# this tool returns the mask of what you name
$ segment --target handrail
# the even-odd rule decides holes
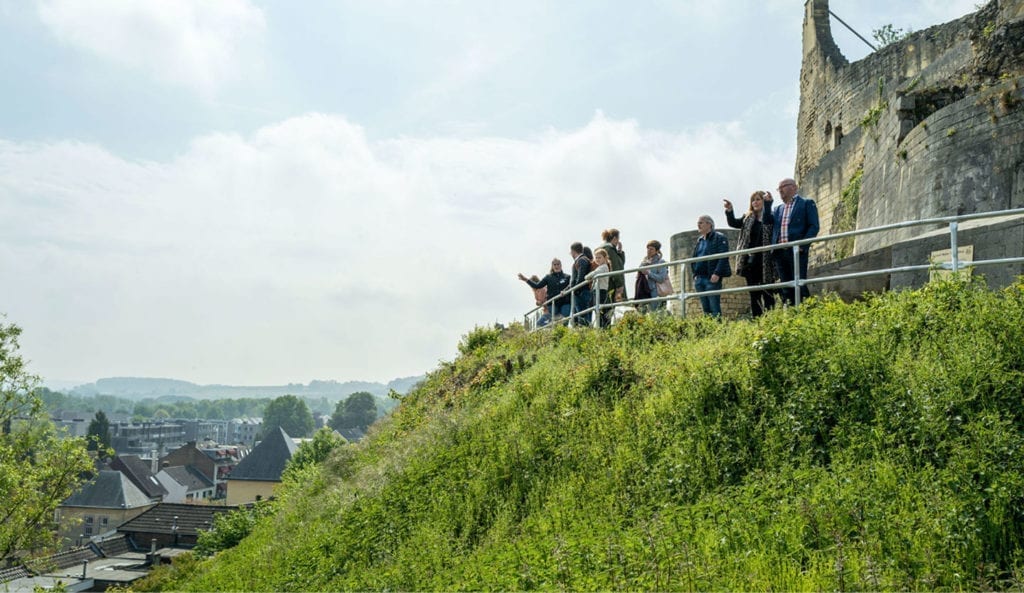
[[[798,264],[799,250],[801,246],[893,230],[931,225],[947,224],[950,237],[950,261],[939,264],[943,269],[956,270],[998,264],[1024,262],[1024,257],[1015,257],[965,262],[959,262],[957,244],[959,222],[1009,216],[1024,216],[1024,207],[982,213],[937,217],[912,221],[905,221],[800,240],[697,257],[691,257],[595,274],[592,279],[614,276],[622,276],[639,271],[663,267],[683,266],[681,277],[688,273],[685,266],[694,263],[732,257],[738,255],[774,252],[788,248],[793,250],[794,263]],[[929,263],[853,272],[820,277],[800,278],[799,264],[794,266],[795,280],[761,285],[732,287],[709,291],[686,293],[684,281],[673,295],[637,300],[637,299],[593,305],[585,310],[575,312],[575,293],[589,283],[589,280],[579,283],[552,297],[524,314],[524,323],[530,328],[530,318],[546,308],[554,312],[554,301],[568,293],[570,297],[570,316],[558,320],[552,315],[551,326],[559,323],[573,325],[577,317],[621,305],[632,305],[665,302],[678,299],[681,303],[682,315],[686,314],[686,300],[691,298],[770,289],[794,289],[796,305],[800,302],[800,287],[820,283],[861,278],[894,273],[922,271],[935,268],[935,264]]]

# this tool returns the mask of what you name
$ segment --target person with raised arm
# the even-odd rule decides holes
[[[771,192],[758,190],[752,193],[749,199],[749,206],[747,212],[737,219],[734,214],[731,200],[723,199],[727,223],[731,227],[740,229],[736,249],[746,249],[771,245],[774,225],[771,209],[772,197]],[[739,255],[735,272],[745,278],[748,286],[756,286],[775,283],[778,277],[772,252],[759,252],[759,253]],[[775,300],[770,290],[751,290],[749,293],[752,318],[756,318],[775,305]]]

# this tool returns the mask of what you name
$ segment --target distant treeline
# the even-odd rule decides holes
[[[210,420],[227,420],[243,417],[262,417],[265,408],[273,399],[282,395],[295,395],[304,401],[314,415],[332,415],[338,401],[359,390],[335,396],[313,396],[294,393],[267,394],[260,397],[221,398],[213,399],[206,397],[199,398],[186,395],[165,395],[136,398],[105,394],[85,395],[75,392],[67,394],[41,387],[40,396],[51,414],[79,413],[84,418],[92,418],[96,412],[102,411],[115,422],[120,420],[145,421],[174,418],[194,418]],[[396,399],[387,396],[387,389],[382,393],[373,393],[379,415],[386,414],[398,403]],[[394,390],[403,395],[408,388]],[[395,384],[402,380],[396,380],[388,384]]]

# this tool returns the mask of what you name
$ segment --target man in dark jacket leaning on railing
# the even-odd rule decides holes
[[[695,289],[699,292],[718,290],[722,289],[722,279],[732,275],[728,257],[691,263]],[[714,220],[708,215],[701,215],[698,220],[697,224],[700,235],[694,248],[692,257],[700,257],[729,251],[728,240],[725,235],[714,230]],[[701,305],[704,313],[716,318],[721,318],[721,300],[720,295],[700,296]]]

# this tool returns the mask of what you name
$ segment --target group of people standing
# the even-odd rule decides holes
[[[737,219],[731,200],[723,199],[727,225],[740,230],[737,245],[738,250],[748,249],[770,245],[780,245],[818,236],[820,225],[815,201],[799,195],[796,182],[789,177],[780,181],[777,188],[782,204],[773,204],[772,192],[759,190],[750,194],[748,211]],[[788,248],[738,256],[737,273],[745,278],[748,286],[759,286],[781,282],[792,282],[795,278],[794,258]],[[722,278],[732,275],[728,258],[691,263],[691,267],[697,292],[718,290],[722,288]],[[724,234],[715,231],[713,219],[705,214],[698,219],[699,238],[693,252],[693,257],[729,252],[728,241]],[[768,290],[750,290],[751,315],[756,318],[775,305],[777,296]],[[703,312],[716,317],[721,316],[720,295],[700,296]],[[809,245],[800,245],[798,261],[800,278],[807,279]],[[778,294],[782,301],[791,306],[796,305],[796,294],[793,288],[781,288]],[[810,295],[806,286],[800,286],[800,296],[803,300]]]
[[[600,275],[610,272],[621,271],[625,265],[625,254],[618,229],[613,228],[602,231],[602,244],[593,250],[577,241],[570,245],[570,255],[573,261],[570,274],[564,273],[561,261],[557,258],[553,259],[550,272],[541,279],[536,276],[526,277],[521,273],[517,276],[534,290],[538,307],[549,299],[554,298],[550,308],[546,308],[538,321],[539,326],[546,325],[559,316],[575,315],[575,322],[581,325],[590,325],[592,321],[592,311],[585,311],[593,306],[625,301],[629,298],[626,290],[624,274]],[[652,240],[647,243],[647,253],[640,266],[656,266],[637,272],[636,299],[642,299],[668,295],[673,292],[668,276],[668,267],[656,265],[664,261],[659,240]],[[598,325],[603,328],[611,323],[612,310],[608,308],[601,311],[598,317]],[[664,309],[664,302],[659,301],[640,305],[646,310]]]
[[[601,273],[623,270],[625,261],[619,230],[612,228],[602,232],[602,244],[592,252],[580,242],[571,243],[570,254],[573,259],[571,274],[564,272],[559,258],[552,260],[551,270],[544,278],[526,277],[521,273],[517,276],[534,289],[538,306],[556,297],[538,321],[538,325],[545,325],[553,319],[574,314],[578,324],[591,325],[591,312],[581,313],[593,306],[628,300],[623,274],[597,277]],[[723,199],[727,225],[740,230],[736,249],[747,249],[771,245],[780,245],[817,236],[819,229],[819,219],[815,201],[799,195],[796,182],[789,177],[780,181],[777,189],[782,203],[775,205],[771,192],[759,190],[751,194],[747,211],[737,219],[731,200]],[[745,278],[749,287],[795,280],[795,271],[791,249],[780,249],[739,256],[735,272]],[[634,296],[638,301],[673,294],[667,265],[657,266],[664,261],[659,240],[651,240],[646,244],[647,253],[640,266],[655,266],[638,272]],[[733,273],[728,259],[724,257],[690,263],[696,292],[720,291],[723,279]],[[701,215],[696,222],[699,234],[691,257],[709,256],[729,251],[728,238],[716,229],[712,216]],[[776,294],[769,290],[750,290],[751,315],[756,318],[776,304]],[[703,312],[714,317],[721,317],[720,295],[700,296]],[[799,249],[798,266],[800,278],[807,278],[809,245],[801,245]],[[793,288],[783,288],[777,295],[790,306],[797,303]],[[611,323],[611,308],[602,311],[598,319],[599,326],[604,327]],[[664,309],[664,300],[640,305],[645,310]],[[801,299],[809,297],[807,286],[801,286]]]

